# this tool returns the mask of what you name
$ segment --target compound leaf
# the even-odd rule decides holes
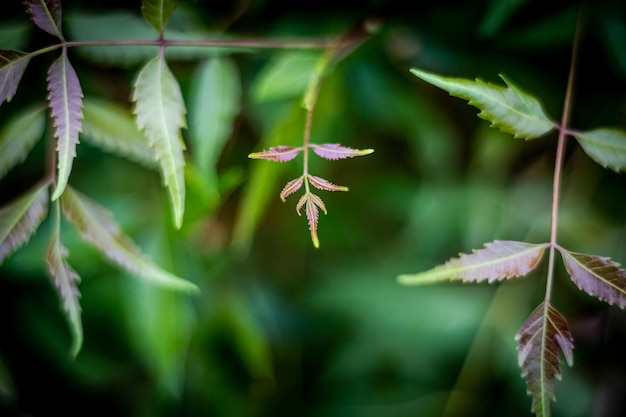
[[[58,37],[59,39],[63,39],[61,27],[62,17],[61,4],[60,0],[26,0],[25,4],[31,16],[33,21],[38,27],[52,35]]]
[[[486,244],[484,249],[474,250],[472,254],[460,254],[460,257],[451,259],[444,264],[427,271],[410,275],[406,274],[398,276],[399,283],[409,285],[434,283],[444,281],[480,282],[486,280],[490,283],[497,280],[526,275],[537,266],[542,257],[544,250],[549,244],[532,244],[524,242],[497,240]]]
[[[135,111],[137,124],[147,137],[151,146],[154,150],[156,159],[159,163],[164,184],[168,189],[172,203],[174,216],[174,222],[177,228],[181,228],[184,212],[185,196],[184,167],[185,163],[183,154],[185,147],[181,132],[182,128],[186,127],[185,114],[186,110],[181,91],[177,81],[162,56],[157,56],[146,64],[139,74],[134,85],[133,100],[136,104]]]
[[[147,22],[155,28],[158,32],[162,33],[168,20],[171,16],[176,6],[176,0],[143,0],[141,8],[143,15]]]
[[[72,357],[76,357],[81,349],[83,338],[83,333],[81,317],[80,296],[78,285],[80,278],[67,262],[68,250],[63,244],[60,237],[60,216],[57,214],[55,230],[48,248],[46,261],[50,275],[62,301],[63,309],[70,324],[73,336],[71,351]]]
[[[25,70],[30,60],[30,55],[19,51],[0,49],[0,104],[6,101],[10,101],[15,94]]]
[[[595,297],[610,304],[614,304],[622,308],[626,308],[626,271],[620,267],[620,265],[607,257],[595,256],[571,252],[561,248],[559,250],[562,256],[566,269],[570,276],[572,281],[582,290]]]
[[[608,168],[618,172],[626,170],[626,131],[614,128],[599,128],[594,130],[585,132],[574,132],[572,133],[588,156],[605,168]]]
[[[7,123],[0,132],[0,179],[16,165],[24,160],[35,144],[42,137],[45,127],[45,115],[43,107],[39,106],[35,108],[31,108],[21,112],[10,120]]]
[[[58,174],[56,187],[53,193],[52,200],[56,200],[64,191],[72,169],[73,160],[76,155],[76,147],[81,129],[82,109],[82,101],[83,95],[77,74],[71,65],[67,57],[67,52],[64,48],[63,54],[49,67],[48,76],[49,101],[56,130],[58,158],[57,163]]]
[[[547,302],[542,302],[531,314],[515,337],[518,342],[518,363],[522,370],[522,377],[526,378],[528,392],[533,398],[531,409],[538,417],[548,417],[552,416],[551,407],[551,402],[555,400],[555,379],[561,379],[560,364],[560,353],[562,352],[569,366],[573,365],[573,342],[567,322],[563,316]]]
[[[441,76],[413,68],[410,71],[419,78],[446,91],[453,96],[468,100],[468,104],[476,107],[482,111],[477,115],[506,133],[513,134],[515,138],[534,139],[546,134],[553,129],[555,125],[545,114],[539,101],[534,97],[524,92],[503,76],[499,76],[505,81],[506,87],[492,84],[478,79],[474,81],[466,79]]]
[[[107,151],[111,151],[148,167],[158,167],[154,152],[147,138],[139,129],[130,111],[112,102],[96,99],[85,99],[83,109],[84,119],[82,124],[83,132],[83,138]]]
[[[48,201],[48,184],[44,183],[37,186],[0,209],[0,264],[8,256],[13,253],[16,249],[27,242],[37,229],[45,217],[47,211]]]
[[[197,287],[192,283],[174,275],[162,269],[152,262],[134,243],[131,239],[124,234],[109,212],[93,200],[68,186],[61,200],[64,215],[76,228],[84,239],[96,247],[113,262],[130,272],[157,284],[185,291],[196,291]]]

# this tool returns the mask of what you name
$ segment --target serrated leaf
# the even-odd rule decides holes
[[[25,3],[27,9],[30,14],[33,21],[38,27],[52,35],[58,37],[59,39],[63,39],[61,27],[62,20],[61,1],[59,0],[26,0]]]
[[[73,160],[76,155],[76,146],[79,140],[79,134],[81,130],[82,108],[82,101],[83,95],[77,74],[71,65],[67,57],[67,52],[64,48],[62,55],[49,67],[48,76],[49,102],[56,129],[55,134],[57,141],[57,150],[58,154],[57,163],[58,174],[56,187],[52,196],[52,200],[56,200],[64,191],[72,169]]]
[[[144,17],[148,23],[161,33],[164,29],[168,20],[171,16],[176,6],[176,0],[143,0],[141,8]]]
[[[81,137],[107,151],[114,152],[129,159],[151,168],[158,166],[154,151],[145,135],[139,130],[130,110],[112,102],[96,99],[85,99],[83,110],[84,118],[82,123],[83,133]]]
[[[9,120],[0,132],[0,178],[4,177],[5,174],[16,165],[23,161],[34,146],[37,141],[42,137],[45,127],[45,114],[44,109],[40,106],[24,110]]]
[[[135,111],[137,124],[147,137],[154,150],[156,158],[160,165],[164,185],[168,188],[173,208],[174,223],[177,228],[181,227],[184,215],[185,193],[184,167],[185,163],[183,152],[186,148],[181,133],[181,129],[186,127],[185,114],[186,110],[181,91],[177,81],[162,56],[157,56],[146,64],[139,74],[134,85],[132,100],[136,103]]]
[[[316,188],[321,190],[332,191],[348,191],[348,187],[336,185],[327,180],[323,178],[311,175],[308,175],[307,177],[310,184]]]
[[[0,104],[6,101],[10,101],[15,94],[25,70],[30,60],[30,55],[19,51],[0,49]]]
[[[515,337],[518,342],[518,363],[522,370],[522,377],[526,378],[528,392],[533,398],[531,409],[538,417],[548,417],[552,415],[550,402],[555,401],[555,379],[561,379],[560,364],[560,353],[562,352],[569,366],[573,365],[573,342],[567,322],[563,316],[547,302],[542,302],[531,314]]]
[[[606,257],[589,255],[567,251],[563,248],[559,248],[567,271],[570,276],[572,281],[582,290],[591,295],[605,302],[619,306],[621,308],[626,308],[626,271],[617,263]]]
[[[288,196],[300,189],[304,181],[304,176],[301,176],[297,178],[290,181],[285,185],[280,194],[280,199],[284,202]]]
[[[291,160],[295,158],[303,149],[302,147],[295,147],[283,145],[278,145],[280,146],[272,147],[263,151],[249,154],[249,158],[254,159],[262,159],[279,162],[286,162]]]
[[[307,192],[302,196],[297,204],[296,209],[298,215],[301,215],[300,211],[303,206],[305,207],[305,212],[308,222],[312,240],[315,247],[319,249],[319,239],[317,233],[319,214],[318,206],[326,214],[327,212],[324,204],[320,197],[314,194]]]
[[[427,284],[445,281],[480,282],[485,281],[491,282],[526,275],[536,267],[541,260],[544,250],[549,244],[532,244],[524,242],[498,240],[486,244],[484,249],[474,250],[472,254],[462,254],[458,257],[451,259],[444,264],[427,271],[415,274],[406,274],[398,276],[399,283],[407,285]]]
[[[375,150],[371,149],[367,149],[361,150],[342,146],[339,144],[331,144],[327,143],[325,144],[311,144],[310,146],[315,153],[319,156],[326,159],[333,160],[343,159],[366,155],[370,154]]]
[[[477,116],[490,122],[504,132],[514,135],[515,138],[532,139],[540,137],[551,131],[555,125],[545,114],[539,101],[534,97],[524,92],[503,76],[500,76],[507,86],[504,87],[477,79],[474,81],[467,79],[441,76],[413,68],[410,72],[425,81],[446,91],[453,96],[468,100],[468,104],[476,107],[482,111]]]
[[[45,217],[47,212],[48,202],[48,183],[36,185],[37,186],[6,205],[0,209],[0,263],[22,245],[26,243],[35,232]]]
[[[189,135],[193,150],[193,160],[202,174],[206,177],[209,184],[217,187],[217,165],[221,152],[228,139],[232,134],[235,120],[241,109],[241,87],[239,71],[234,62],[230,58],[216,57],[199,64],[193,77],[190,102],[189,127]]]
[[[577,140],[587,155],[599,164],[605,168],[609,168],[615,171],[622,171],[626,170],[626,131],[614,128],[601,128],[590,131],[584,132],[572,132],[572,134]]]
[[[63,244],[60,237],[60,219],[57,206],[57,215],[54,234],[53,235],[48,248],[46,260],[49,273],[62,301],[62,306],[72,330],[73,338],[71,350],[70,352],[72,357],[76,357],[81,349],[83,338],[83,333],[81,317],[80,296],[78,285],[80,278],[67,262],[68,250]]]
[[[252,99],[256,102],[264,102],[298,97],[303,95],[310,84],[316,73],[316,69],[321,53],[318,51],[292,51],[282,51],[272,55],[268,63],[264,66],[255,79],[251,87],[251,93]]]
[[[125,235],[110,213],[96,202],[69,186],[61,199],[63,212],[67,219],[73,224],[84,239],[96,247],[113,262],[130,272],[157,284],[185,291],[197,291],[198,289],[194,284],[168,272],[162,269],[145,256],[129,237]]]

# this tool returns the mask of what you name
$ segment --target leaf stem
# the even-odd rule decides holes
[[[548,270],[545,297],[546,302],[550,301],[554,271],[554,262],[556,249],[558,245],[557,240],[559,197],[562,169],[567,137],[569,132],[568,127],[571,112],[575,75],[575,70],[580,42],[580,38],[582,22],[582,1],[581,3],[578,12],[574,35],[570,65],[562,115],[560,124],[555,161],[553,184],[551,222],[550,248]]]

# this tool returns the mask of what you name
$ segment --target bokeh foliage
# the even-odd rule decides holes
[[[114,268],[67,227],[64,238],[72,265],[81,276],[84,346],[76,360],[69,359],[70,333],[43,264],[51,227],[47,220],[31,241],[5,262],[0,269],[0,309],[5,327],[0,342],[0,411],[9,415],[66,413],[141,416],[190,415],[432,416],[529,415],[530,401],[516,363],[514,335],[542,296],[544,267],[532,273],[534,279],[478,287],[444,286],[405,288],[395,282],[396,274],[425,269],[495,238],[543,242],[548,236],[555,137],[536,143],[515,141],[476,118],[475,109],[419,82],[408,70],[415,66],[443,74],[493,80],[500,72],[541,98],[550,117],[561,115],[577,2],[447,1],[406,5],[402,2],[321,2],[288,6],[266,2],[217,5],[206,1],[181,1],[170,23],[173,32],[263,38],[333,37],[369,17],[382,18],[380,30],[341,62],[324,81],[314,119],[312,140],[377,150],[373,155],[355,161],[316,162],[315,171],[339,184],[350,184],[350,192],[324,198],[330,213],[319,221],[320,249],[312,248],[304,220],[277,197],[285,181],[298,175],[296,166],[251,162],[246,155],[274,144],[299,145],[305,120],[300,97],[315,54],[281,50],[172,49],[167,57],[190,110],[200,99],[199,65],[216,53],[228,58],[241,77],[241,103],[229,138],[212,166],[189,163],[185,216],[181,230],[174,229],[168,197],[157,171],[81,140],[69,183],[111,210],[126,232],[164,268],[199,285],[200,295],[179,294],[138,281]],[[557,386],[556,416],[619,416],[624,410],[624,313],[582,295],[566,279],[560,279],[552,293],[569,322],[576,345],[574,366]],[[603,125],[626,126],[626,6],[618,1],[587,2],[572,121],[582,129]],[[570,140],[565,167],[559,237],[565,246],[626,262],[622,175],[598,167]],[[143,60],[139,47],[119,62],[105,48],[68,51],[86,96],[130,106],[131,83]],[[141,18],[139,3],[63,1],[69,37],[116,38],[126,26],[120,15]],[[0,37],[1,48],[32,50],[54,41],[31,25],[19,1],[4,5]],[[14,100],[0,106],[0,126],[30,105],[45,101],[45,72],[54,57],[45,55],[32,60]],[[0,199],[3,204],[37,182],[44,170],[47,132],[28,157],[0,182]],[[114,24],[90,36],[84,16],[99,16],[104,23],[109,13],[118,13]]]

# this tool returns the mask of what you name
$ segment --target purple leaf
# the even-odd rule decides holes
[[[289,146],[280,145],[261,152],[255,153],[251,153],[248,158],[257,159],[262,159],[274,161],[279,162],[284,162],[289,161],[295,158],[303,149],[302,147],[296,148]]]
[[[62,193],[66,186],[72,167],[73,159],[76,155],[76,147],[81,129],[82,109],[82,103],[83,93],[76,73],[68,60],[66,50],[51,66],[48,73],[49,101],[56,130],[58,158],[57,163],[58,174],[56,187],[51,200],[56,200]]]
[[[319,240],[317,235],[317,231],[319,214],[318,207],[326,214],[327,212],[324,204],[320,197],[314,194],[307,192],[302,196],[297,204],[296,208],[298,215],[301,215],[300,211],[303,206],[305,206],[305,213],[307,217],[312,240],[315,247],[319,248]]]
[[[588,255],[572,252],[559,248],[567,271],[573,281],[580,289],[597,298],[610,304],[614,304],[622,308],[626,308],[626,271],[621,268],[619,264],[606,257]]]
[[[48,204],[48,183],[40,184],[39,185],[23,195],[12,201],[0,209],[0,263],[22,245],[26,243],[35,232],[45,217],[47,212]]]
[[[286,197],[300,189],[303,183],[304,177],[305,176],[300,177],[292,180],[288,182],[282,190],[280,194],[281,201],[285,201]]]
[[[61,4],[60,0],[26,0],[25,3],[27,9],[31,16],[33,21],[38,27],[52,35],[58,37],[59,39],[63,39],[61,27],[62,17]]]
[[[30,55],[17,51],[0,49],[0,104],[6,101],[10,101],[15,94],[24,72],[30,60]]]
[[[77,356],[82,344],[83,334],[81,319],[80,295],[77,284],[80,282],[80,278],[77,274],[66,261],[68,251],[64,246],[60,239],[58,228],[48,247],[47,258],[48,271],[51,277],[62,301],[63,309],[67,315],[68,320],[71,326],[73,334],[73,345],[71,351],[73,357]]]
[[[318,189],[322,190],[331,191],[348,191],[348,187],[336,185],[320,177],[308,175],[308,179],[311,185]]]
[[[343,159],[348,158],[367,155],[373,152],[373,149],[359,150],[341,146],[338,144],[311,144],[310,146],[317,155],[323,158],[331,160]]]
[[[462,254],[457,258],[451,259],[444,264],[424,272],[410,275],[400,275],[398,279],[401,284],[422,284],[446,281],[480,282],[485,280],[489,282],[526,275],[536,267],[541,259],[544,251],[548,244],[533,244],[515,241],[496,241],[485,244],[485,249],[474,250],[472,254]]]
[[[533,398],[531,409],[538,417],[546,417],[551,416],[551,402],[555,400],[555,379],[561,379],[560,364],[560,352],[562,352],[569,367],[573,362],[573,342],[567,322],[564,317],[547,302],[542,302],[531,314],[515,337],[518,342],[518,363],[522,370],[522,377],[526,378],[528,392]]]

